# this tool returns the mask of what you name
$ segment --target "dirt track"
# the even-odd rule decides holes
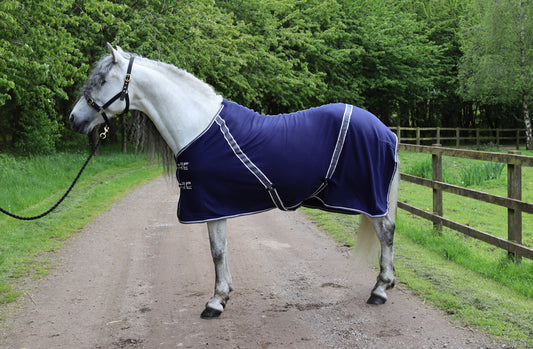
[[[389,292],[389,303],[379,307],[364,304],[377,275],[373,270],[355,270],[346,249],[339,247],[300,213],[271,212],[228,221],[229,260],[235,288],[226,310],[218,320],[201,320],[199,316],[214,287],[214,275],[205,225],[179,225],[175,213],[177,192],[162,178],[136,190],[97,219],[69,242],[55,258],[57,267],[49,276],[29,288],[16,309],[11,309],[2,327],[2,348],[262,348],[503,348],[482,334],[452,324],[439,312],[425,305],[401,285]]]

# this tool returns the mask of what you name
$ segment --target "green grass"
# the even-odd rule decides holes
[[[443,193],[444,215],[445,217],[497,236],[503,238],[507,238],[507,209],[502,207],[485,203],[453,194]],[[478,184],[468,183],[470,188],[489,193],[502,196],[507,196],[507,170],[504,165],[498,177],[493,172],[499,172],[485,162],[459,158],[443,157],[443,171],[449,175],[444,176],[444,182],[465,186],[460,174],[474,172],[484,167],[486,171],[478,171],[476,180]],[[432,189],[403,181],[400,190],[400,199],[420,208],[430,211],[432,207]],[[522,200],[533,203],[533,167],[522,167]],[[423,163],[427,161],[430,155],[401,152],[400,156],[403,171],[409,173],[411,164]],[[533,215],[523,213],[523,231],[522,244],[533,248]],[[523,155],[533,156],[533,151],[523,151]],[[484,248],[481,244],[480,248]]]
[[[399,209],[395,244],[397,280],[415,291],[422,298],[430,302],[467,326],[474,326],[497,338],[505,340],[518,347],[533,347],[533,261],[524,258],[519,265],[509,261],[506,252],[496,247],[445,228],[440,235],[433,230],[431,223]],[[507,187],[505,166],[500,169],[484,162],[457,158],[443,157],[444,181],[499,195],[506,196]],[[501,237],[507,237],[507,209],[458,196],[444,193],[444,216],[448,218]],[[343,244],[352,244],[358,218],[308,211],[312,218],[327,231],[333,230],[337,241]],[[420,208],[430,211],[432,206],[432,189],[402,181],[400,188],[400,199]],[[402,171],[431,179],[431,155],[415,153],[400,152]],[[524,167],[522,171],[523,200],[533,202],[533,169]],[[533,215],[523,214],[523,244],[533,247]],[[533,152],[522,151],[524,155],[533,155]]]
[[[442,309],[453,318],[465,325],[477,327],[496,338],[510,342],[513,346],[522,347],[531,347],[533,343],[533,303],[531,298],[517,292],[491,277],[473,270],[446,257],[440,250],[445,250],[447,243],[438,244],[436,249],[428,249],[426,244],[418,244],[412,237],[419,240],[419,236],[434,235],[432,229],[421,223],[417,226],[405,212],[400,212],[396,237],[396,257],[395,261],[397,280],[412,289],[422,298]],[[509,264],[501,257],[487,267],[499,270],[499,264]],[[465,257],[474,259],[477,257],[466,251]],[[504,274],[509,266],[504,266],[499,272]]]
[[[320,227],[329,233],[339,245],[350,246],[354,246],[356,235],[355,233],[359,225],[359,219],[352,215],[348,215],[328,212],[314,209],[303,208],[304,212]]]
[[[434,233],[431,223],[400,210],[398,215],[396,241],[396,272],[398,281],[414,290],[420,297],[437,306],[467,326],[476,326],[495,337],[506,340],[519,347],[533,347],[533,261],[524,259],[518,266],[508,260],[505,252],[487,244],[447,229],[440,234]],[[0,215],[0,302],[11,302],[19,296],[21,279],[45,276],[52,266],[46,254],[60,248],[65,240],[80,230],[98,214],[106,211],[110,205],[126,195],[134,187],[161,174],[161,169],[152,167],[143,156],[120,153],[105,147],[100,155],[92,161],[69,197],[58,210],[46,218],[32,222],[22,222]],[[45,210],[61,197],[86,157],[86,153],[59,153],[29,159],[0,154],[0,206],[23,215],[35,215]],[[502,237],[506,237],[506,210],[451,194],[444,194],[444,216]],[[359,217],[306,210],[318,224],[332,233],[340,245],[353,245]],[[402,182],[399,199],[430,211],[432,202],[430,189]],[[480,172],[480,163],[470,160],[444,157],[445,181],[461,181],[461,173],[465,171]],[[481,180],[478,184],[470,184],[475,189],[506,196],[506,169],[502,168],[499,178]],[[401,152],[400,156],[404,172],[410,172],[409,166],[427,168],[429,155]],[[533,202],[533,169],[523,168],[523,200]],[[533,246],[533,219],[524,213],[524,244]]]
[[[34,221],[19,221],[1,214],[0,219],[0,303],[7,303],[16,299],[21,293],[20,283],[23,278],[37,278],[47,274],[51,265],[45,254],[59,249],[64,241],[80,230],[97,215],[106,211],[110,205],[123,197],[136,186],[162,174],[162,170],[151,165],[144,156],[117,152],[112,148],[103,146],[98,157],[94,157],[67,199],[50,216]],[[87,153],[58,153],[53,155],[24,158],[0,154],[0,206],[19,215],[30,216],[38,214],[46,210],[60,198],[68,187],[87,157]]]
[[[500,163],[488,162],[483,162],[485,163],[478,164],[468,167],[462,168],[460,176],[460,184],[466,187],[476,185],[480,185],[487,181],[500,178],[505,164]]]
[[[506,164],[491,162],[472,162],[472,160],[464,159],[456,160],[448,157],[446,163],[452,167],[443,167],[443,181],[447,183],[468,187],[476,185],[481,185],[490,180],[500,179]],[[422,159],[418,159],[415,161],[408,163],[404,171],[405,173],[424,178],[432,179],[432,161],[429,155],[421,154],[426,156]]]

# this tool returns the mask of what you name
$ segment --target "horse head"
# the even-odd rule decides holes
[[[96,126],[102,123],[109,123],[108,117],[127,111],[129,107],[128,87],[130,79],[131,65],[133,60],[129,57],[118,47],[115,50],[108,42],[107,47],[111,53],[101,59],[91,73],[87,81],[81,90],[80,97],[78,101],[71,112],[69,120],[74,131],[85,134],[89,132]]]

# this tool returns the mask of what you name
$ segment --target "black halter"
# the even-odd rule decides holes
[[[101,107],[88,95],[85,96],[87,103],[97,111],[103,118],[105,122],[107,129],[110,125],[110,121],[105,112],[108,107],[118,99],[122,101],[125,99],[127,104],[123,113],[127,113],[129,109],[129,104],[128,87],[131,80],[131,74],[134,58],[135,57],[130,57],[129,63],[122,90],[110,99]]]
[[[122,90],[113,97],[101,107],[97,104],[94,101],[91,97],[87,95],[85,96],[87,103],[97,111],[103,118],[106,124],[104,132],[100,134],[100,138],[74,180],[63,196],[48,210],[36,216],[26,217],[21,216],[11,213],[0,207],[0,212],[20,220],[35,220],[43,217],[49,214],[57,208],[69,194],[78,180],[92,157],[93,157],[102,141],[106,138],[107,133],[109,129],[110,123],[105,111],[110,105],[118,99],[122,100],[126,99],[126,107],[123,113],[126,113],[129,109],[128,87],[131,80],[131,73],[134,57],[130,57],[129,63]]]

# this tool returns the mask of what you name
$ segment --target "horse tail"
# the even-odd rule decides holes
[[[369,217],[365,215],[361,215],[359,226],[357,233],[353,257],[356,265],[362,267],[372,267],[376,265],[380,251],[380,244],[376,233],[372,223]]]
[[[399,162],[394,174],[394,175],[389,192],[388,205],[388,216],[392,222],[396,221],[397,210],[397,206],[399,191],[400,173],[399,166]]]
[[[375,266],[376,263],[380,254],[380,242],[378,238],[374,227],[373,220],[378,220],[381,218],[371,218],[363,214],[361,217],[356,239],[354,252],[353,256],[357,265],[366,266]],[[388,212],[387,217],[394,223],[396,218],[399,183],[400,179],[399,166],[396,170],[390,187],[388,201]]]

